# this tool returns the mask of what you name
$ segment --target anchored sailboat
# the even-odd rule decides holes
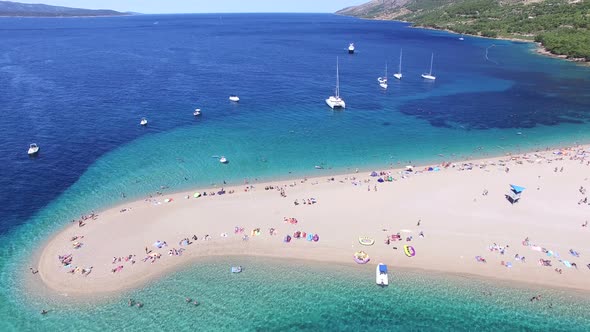
[[[337,108],[341,108],[343,109],[345,108],[345,104],[344,100],[340,97],[339,86],[339,63],[338,58],[337,56],[336,81],[336,85],[335,94],[334,96],[330,96],[329,98],[325,100],[327,105],[331,107],[333,109]]]
[[[398,72],[393,75],[396,79],[401,80],[402,76],[402,49],[400,49],[399,65]]]
[[[388,75],[387,64],[386,62],[385,71],[385,76],[383,77],[379,77],[378,80],[380,87],[384,89],[387,89],[388,85],[388,81],[387,77]]]
[[[436,78],[433,74],[432,76],[433,60],[433,54],[432,52],[431,60],[430,69],[429,73],[425,73],[421,75],[424,79],[433,80],[437,79]]]

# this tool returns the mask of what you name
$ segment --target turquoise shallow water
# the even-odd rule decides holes
[[[360,329],[398,331],[455,331],[459,330],[502,331],[587,331],[590,327],[590,314],[587,310],[590,300],[587,293],[576,296],[566,292],[502,285],[465,277],[452,277],[413,271],[392,271],[389,288],[374,286],[374,266],[304,264],[299,261],[287,262],[267,259],[234,257],[204,262],[133,291],[123,294],[97,306],[90,300],[74,305],[32,298],[36,307],[52,308],[53,312],[42,318],[34,309],[24,309],[30,318],[16,325],[16,329],[71,330],[195,330],[206,331],[318,331],[322,330],[343,331],[355,331]],[[229,273],[229,266],[241,263],[245,268],[243,273],[236,275]],[[127,307],[128,298],[145,303],[143,308]],[[202,305],[195,307],[185,302],[186,297],[198,299]],[[531,303],[529,298],[541,292],[544,298],[539,302]],[[490,291],[492,296],[482,295]]]
[[[215,184],[309,176],[398,165],[485,156],[590,141],[589,114],[590,97],[589,68],[532,55],[530,45],[471,38],[459,44],[456,37],[447,33],[406,28],[402,23],[365,21],[328,15],[180,15],[78,20],[1,20],[0,71],[0,95],[4,112],[0,127],[0,196],[0,225],[4,254],[0,258],[0,330],[131,330],[144,329],[263,330],[348,330],[365,328],[393,330],[588,330],[587,299],[548,290],[555,307],[531,306],[526,300],[538,291],[485,282],[410,272],[399,273],[400,283],[383,291],[372,286],[373,271],[342,266],[303,268],[300,263],[239,259],[249,270],[238,277],[226,274],[230,261],[197,265],[106,303],[89,300],[77,305],[28,297],[22,280],[35,249],[56,230],[81,214],[145,196],[167,185],[173,191]],[[396,63],[400,47],[405,48],[404,81],[391,81],[387,92],[380,91],[375,78],[382,74],[384,62]],[[332,112],[323,104],[334,85],[334,59],[340,54],[342,92],[349,107],[343,112]],[[433,84],[418,79],[434,50],[437,81]],[[183,304],[185,292],[203,297],[203,306],[194,311]],[[32,139],[43,146],[38,159],[29,159],[22,153]],[[132,296],[147,304],[141,311],[127,308],[125,298]],[[357,41],[358,54],[346,57],[344,48],[351,39]],[[238,106],[227,102],[228,93],[237,93],[243,98]],[[56,309],[47,317],[37,315],[42,306]],[[191,109],[202,106],[204,116],[194,120]],[[220,166],[215,155],[226,155],[231,163]],[[147,129],[136,123],[144,115],[151,120]],[[493,289],[493,297],[480,297],[481,289]],[[326,170],[315,170],[314,165],[323,165]]]

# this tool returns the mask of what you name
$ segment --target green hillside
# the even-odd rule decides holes
[[[392,19],[410,21],[415,25],[439,29],[446,29],[460,33],[490,37],[518,38],[539,41],[548,51],[560,55],[565,55],[569,58],[590,61],[590,0],[527,0],[512,0],[508,1],[490,0],[382,0],[370,2],[364,5],[345,9],[339,14],[380,19]]]

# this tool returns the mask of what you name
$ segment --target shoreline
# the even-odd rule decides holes
[[[27,299],[35,301],[40,298],[60,301],[65,299],[67,304],[87,304],[90,295],[94,304],[98,304],[127,299],[130,292],[143,291],[142,287],[151,287],[164,278],[168,278],[178,273],[183,274],[201,265],[218,264],[221,260],[224,264],[230,261],[234,262],[259,264],[305,266],[306,269],[326,269],[334,270],[342,268],[353,269],[359,266],[352,262],[332,261],[323,261],[295,258],[287,260],[282,257],[244,254],[226,255],[218,255],[193,257],[184,264],[175,266],[167,270],[162,270],[156,275],[144,280],[136,281],[133,286],[107,292],[69,293],[60,293],[56,290],[48,288],[46,284],[34,276],[28,275],[25,278],[26,289],[34,291],[26,294]],[[590,294],[590,290],[586,288],[567,287],[555,285],[545,288],[543,283],[517,281],[491,276],[484,276],[472,273],[459,273],[450,271],[427,269],[428,268],[402,266],[404,267],[395,267],[390,278],[396,279],[396,273],[424,276],[428,278],[441,279],[457,282],[467,280],[481,284],[489,284],[489,286],[528,290],[534,293],[545,291],[564,293],[571,297],[577,297],[584,298]],[[396,287],[403,287],[404,283],[394,282]],[[251,269],[251,264],[246,266]],[[369,269],[370,275],[373,269]]]
[[[543,56],[575,63],[584,66],[590,66],[590,61],[586,61],[578,58],[570,58],[566,55],[555,54],[545,48],[541,43],[531,40],[515,37],[507,37],[503,36],[493,37],[489,37],[478,35],[467,34],[463,33],[463,35],[473,37],[497,40],[502,40],[535,44],[536,46],[534,53]],[[443,29],[426,26],[418,25],[413,22],[394,19],[380,18],[369,18],[352,16],[339,14],[334,14],[336,15],[348,17],[353,17],[364,20],[379,21],[392,21],[405,23],[409,24],[409,28],[421,29],[437,31],[442,31],[455,34],[460,34],[462,33],[447,29]]]
[[[380,192],[391,191],[392,187],[400,186],[414,180],[438,176],[440,182],[442,173],[458,174],[451,169],[443,169],[439,172],[432,172],[408,174],[405,179],[401,170],[387,168],[397,180],[390,185],[383,185],[372,180],[364,173],[358,173],[335,175],[321,175],[303,180],[278,180],[271,182],[253,184],[254,188],[246,191],[240,191],[245,185],[240,185],[224,188],[228,191],[235,190],[236,194],[195,199],[183,197],[192,194],[195,190],[163,195],[156,199],[168,197],[174,200],[170,203],[138,201],[128,202],[106,209],[100,213],[97,220],[88,221],[87,225],[83,227],[72,225],[63,228],[55,234],[36,251],[33,260],[38,264],[42,283],[53,292],[71,295],[106,294],[134,288],[165,275],[205,257],[225,255],[236,255],[300,259],[320,262],[351,263],[351,254],[360,248],[372,251],[383,245],[382,238],[373,234],[380,234],[379,228],[389,227],[383,222],[372,223],[371,235],[376,241],[374,246],[365,248],[356,243],[350,231],[336,229],[328,223],[320,224],[317,220],[313,223],[322,230],[322,234],[329,232],[339,232],[347,240],[327,239],[327,245],[323,245],[325,236],[320,234],[322,240],[317,243],[310,243],[312,250],[305,243],[302,248],[298,244],[284,249],[289,244],[282,244],[282,236],[293,233],[294,227],[281,225],[282,215],[288,216],[298,209],[312,209],[322,205],[323,197],[338,196],[338,199],[345,199],[338,191],[346,191],[345,195],[357,195],[357,189],[343,188],[357,176],[364,181],[359,187],[379,185]],[[71,244],[68,240],[74,233],[85,233],[87,237],[96,236],[100,244],[110,237],[116,238],[118,235],[110,235],[113,230],[113,223],[117,223],[116,229],[138,230],[136,226],[145,227],[147,218],[156,217],[160,221],[153,221],[153,228],[159,225],[166,224],[167,220],[189,218],[180,223],[177,230],[170,233],[180,236],[190,236],[190,216],[196,213],[205,215],[207,219],[215,218],[219,212],[234,206],[241,211],[233,214],[233,218],[219,218],[205,222],[204,226],[215,230],[207,234],[214,234],[211,241],[202,242],[203,231],[199,230],[199,241],[194,241],[203,252],[191,252],[195,246],[186,246],[186,252],[183,257],[165,257],[166,249],[157,251],[163,256],[153,264],[147,263],[159,268],[145,268],[145,263],[140,261],[141,251],[144,245],[148,245],[157,239],[128,239],[136,245],[129,246],[127,251],[137,255],[137,261],[133,266],[122,264],[128,269],[111,275],[108,271],[111,265],[103,261],[100,266],[92,264],[95,269],[88,277],[66,274],[63,269],[55,266],[60,264],[54,256],[58,252],[69,250],[75,255],[84,251],[86,242],[82,248],[77,250],[67,249]],[[253,236],[249,241],[242,241],[239,236],[231,235],[232,221],[244,215],[243,209],[257,215],[266,222],[266,227],[275,226],[280,236],[261,235],[259,239]],[[550,286],[555,284],[555,278],[541,279],[531,283],[521,277],[513,279],[490,274],[490,270],[473,272],[472,267],[455,269],[425,259],[415,265],[413,260],[405,261],[400,266],[444,273],[452,273],[473,275],[477,277],[491,277],[495,279],[521,281],[532,284]],[[308,207],[294,206],[290,198],[277,197],[277,190],[260,191],[263,186],[275,186],[284,190],[291,196],[291,192],[310,195],[318,194],[318,203]],[[453,163],[462,165],[466,163],[486,165],[495,163],[497,158],[512,160],[519,160],[528,154],[543,154],[551,156],[551,150],[504,157],[492,157]],[[334,214],[334,209],[342,209],[340,201],[319,213],[325,217]],[[571,284],[562,286],[563,288],[589,290],[588,285],[575,281]],[[119,277],[130,275],[126,272],[144,264],[139,273],[131,273],[132,277]],[[346,225],[351,228],[358,228],[354,220],[345,220]],[[258,211],[267,206],[274,207],[264,215]],[[388,257],[383,249],[379,248],[376,256]],[[307,210],[301,218],[315,218]],[[171,247],[178,247],[176,239],[169,239]],[[110,252],[99,254],[103,259],[112,257]],[[406,191],[416,190],[421,191],[425,187],[414,188],[406,186]],[[369,204],[370,209],[363,209],[362,213],[369,213],[376,206]],[[123,220],[132,224],[128,229],[122,224]],[[94,288],[87,282],[81,280],[95,280]],[[344,255],[340,253],[350,247],[350,240],[353,247]],[[584,264],[579,267],[581,274],[586,273]],[[246,229],[258,226],[249,221]],[[200,200],[198,205],[188,206],[194,200]],[[339,215],[341,220],[347,219],[347,213]],[[398,249],[395,261],[402,258]],[[263,204],[253,209],[247,205]],[[267,228],[259,227],[262,233],[266,233]],[[407,224],[396,229],[413,227]],[[434,231],[444,234],[445,228]],[[452,234],[459,239],[463,238],[461,234]],[[137,213],[141,215],[127,218],[129,215]],[[220,240],[219,234],[229,234]],[[333,186],[338,186],[339,190],[334,193]],[[421,214],[432,214],[433,211],[425,211]],[[163,230],[158,228],[155,234],[160,234]],[[335,181],[324,180],[335,177]],[[129,211],[118,212],[129,207]],[[95,257],[86,257],[82,259],[95,259]],[[176,208],[171,207],[177,204],[182,205]],[[529,266],[537,263],[531,260]],[[111,225],[100,226],[104,222]],[[276,185],[277,182],[290,182]],[[119,249],[126,247],[118,244]],[[583,150],[588,147],[576,147]],[[484,234],[485,238],[493,234]],[[96,242],[87,245],[96,246]],[[465,239],[473,242],[472,238]],[[364,202],[357,202],[359,206]],[[96,272],[100,268],[103,272]],[[491,254],[483,252],[486,256]]]
[[[533,53],[555,59],[557,59],[575,63],[584,66],[590,66],[590,62],[582,59],[574,58],[570,58],[566,55],[555,54],[550,51],[543,46],[542,43],[531,40],[515,37],[497,36],[499,37],[488,37],[479,35],[465,34],[461,35],[467,36],[487,39],[496,40],[500,40],[518,42],[534,44],[535,48]],[[425,26],[415,25],[411,25],[410,28],[416,28],[437,31],[442,31],[455,34],[461,34],[461,33],[448,29],[441,29]],[[412,22],[400,21],[406,23],[413,24]]]

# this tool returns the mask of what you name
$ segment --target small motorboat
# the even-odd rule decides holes
[[[354,43],[350,43],[348,49],[348,53],[350,54],[354,54],[355,50],[355,48]]]
[[[239,102],[240,100],[240,98],[236,95],[231,95],[229,98],[230,101],[235,102]]]
[[[228,161],[226,157],[222,156],[219,158],[219,162],[223,164],[229,163],[228,162]]]
[[[141,127],[142,126],[146,126],[148,123],[147,119],[146,118],[142,118],[140,122]]]
[[[369,262],[370,260],[370,258],[368,254],[363,251],[357,251],[359,252],[355,252],[355,253],[353,256],[354,261],[358,264],[365,264]]]
[[[381,263],[380,262],[376,268],[376,284],[380,286],[388,286],[388,272],[387,265]]]
[[[201,109],[197,108],[193,113],[194,116],[200,116],[201,114]]]
[[[35,143],[31,143],[29,148],[28,151],[28,155],[33,155],[37,154],[39,150],[39,146]]]
[[[316,169],[324,169],[324,167],[320,165],[316,165],[315,168]]]
[[[231,272],[234,273],[241,273],[242,271],[242,266],[232,266],[231,268]]]

